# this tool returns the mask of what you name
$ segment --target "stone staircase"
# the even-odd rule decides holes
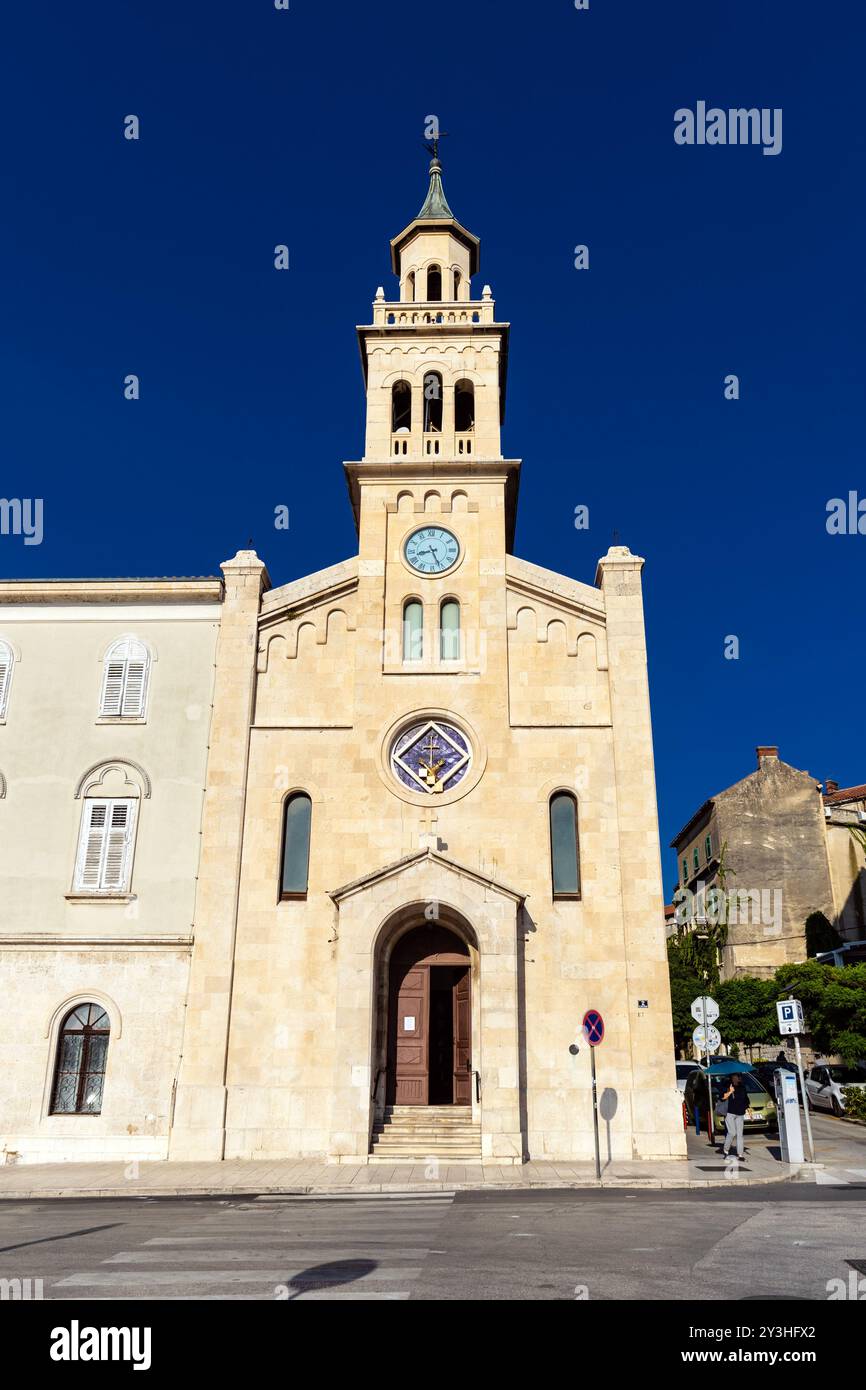
[[[443,1161],[464,1162],[481,1160],[480,1124],[472,1119],[472,1106],[443,1105],[439,1106],[386,1106],[383,1119],[374,1121],[369,1162],[420,1162],[433,1157]]]

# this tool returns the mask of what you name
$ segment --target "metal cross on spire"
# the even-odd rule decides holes
[[[424,140],[424,146],[433,159],[438,161],[439,157],[439,150],[438,148],[440,139],[447,137],[449,133],[439,131],[435,137],[428,141]]]

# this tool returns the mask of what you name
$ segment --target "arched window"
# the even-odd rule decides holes
[[[412,271],[407,274],[406,281],[405,300],[408,302],[413,302],[415,298],[415,272]]]
[[[411,429],[412,401],[410,383],[404,380],[399,380],[392,385],[392,420],[391,427],[392,433],[408,433]]]
[[[13,652],[8,643],[0,640],[0,720],[5,719],[8,703],[8,697],[11,684],[14,656]]]
[[[440,606],[440,660],[457,660],[460,656],[460,603],[454,599],[445,599]]]
[[[443,412],[442,379],[440,374],[436,372],[429,372],[424,375],[424,432],[430,432],[441,433],[442,427]]]
[[[280,899],[303,898],[307,895],[311,830],[311,799],[306,793],[298,792],[288,797],[284,805],[283,820],[281,878]]]
[[[437,302],[442,300],[442,275],[441,268],[437,265],[432,265],[428,268],[427,275],[427,300],[431,302]]]
[[[459,298],[459,294],[462,276],[459,269],[455,269],[453,273],[453,280],[454,286],[453,297],[456,302]]]
[[[409,599],[404,603],[403,612],[403,637],[402,648],[404,661],[423,659],[423,605],[418,599]]]
[[[577,810],[576,798],[570,792],[557,792],[551,797],[549,807],[553,898],[578,898],[580,894],[579,853]]]
[[[133,637],[124,637],[113,644],[104,658],[104,671],[100,707],[100,717],[143,718],[145,714],[150,660],[150,655],[144,643]]]
[[[129,891],[132,875],[137,799],[131,798],[86,796],[83,802],[74,884],[75,892],[89,893],[123,894]]]
[[[471,381],[464,379],[457,382],[455,388],[455,429],[457,433],[472,431],[475,423],[474,400],[474,386]]]
[[[83,1003],[72,1009],[63,1020],[58,1039],[51,1109],[51,1114],[97,1114],[101,1113],[110,1028],[109,1016],[101,1006],[93,1003]]]

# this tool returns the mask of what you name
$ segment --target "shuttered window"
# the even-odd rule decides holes
[[[114,644],[105,657],[103,682],[100,706],[100,716],[107,717],[143,718],[145,714],[150,659],[146,645],[134,638],[126,637]]]
[[[0,719],[5,718],[7,709],[9,688],[11,683],[13,660],[13,652],[7,643],[0,641]]]
[[[122,892],[128,889],[131,877],[133,840],[135,824],[136,801],[132,799],[93,799],[85,799],[82,816],[81,833],[75,879],[75,888],[80,891],[103,892]]]

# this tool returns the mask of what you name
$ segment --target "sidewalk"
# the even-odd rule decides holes
[[[17,1164],[0,1167],[0,1200],[99,1197],[255,1196],[262,1194],[309,1195],[356,1195],[472,1189],[505,1190],[592,1188],[672,1189],[765,1185],[798,1179],[800,1169],[781,1163],[758,1145],[740,1168],[727,1176],[723,1157],[690,1133],[688,1159],[635,1162],[603,1162],[601,1183],[596,1180],[594,1162],[533,1162],[511,1167],[487,1163],[429,1163],[334,1165],[315,1160],[195,1162]]]

